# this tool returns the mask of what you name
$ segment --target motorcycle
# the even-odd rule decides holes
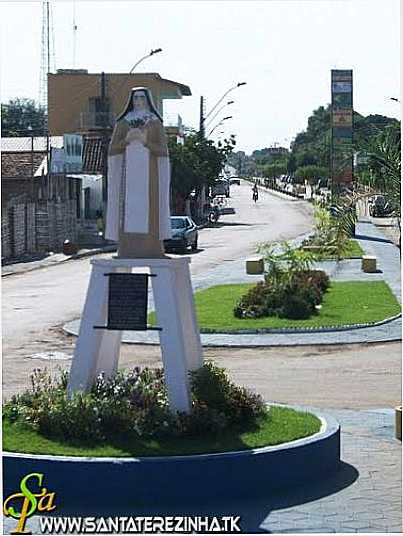
[[[208,220],[210,224],[214,224],[217,223],[217,222],[220,217],[220,212],[217,206],[212,206],[208,214]]]

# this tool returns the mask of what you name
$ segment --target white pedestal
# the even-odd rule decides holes
[[[129,259],[114,258],[110,259],[94,259],[90,262],[93,266],[77,342],[70,373],[68,392],[88,391],[99,373],[103,371],[107,377],[113,376],[117,370],[121,338],[121,331],[98,330],[93,327],[105,325],[107,318],[108,278],[104,274],[114,272],[123,272],[130,273],[133,268],[148,268],[151,275],[157,276],[151,278],[158,326],[163,329],[159,333],[167,388],[171,410],[176,411],[189,412],[191,408],[189,388],[189,372],[200,368],[203,362],[200,336],[196,318],[189,268],[190,258],[149,259]]]

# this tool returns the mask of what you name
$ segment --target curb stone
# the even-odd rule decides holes
[[[340,331],[347,331],[383,325],[402,317],[402,312],[396,315],[379,321],[364,323],[350,324],[335,326],[314,327],[310,328],[310,327],[301,328],[297,327],[293,328],[262,328],[254,330],[253,329],[233,330],[218,330],[207,328],[201,328],[199,333],[214,334],[252,334],[281,333],[285,334],[292,333],[322,333]]]
[[[15,271],[2,272],[1,277],[7,277],[15,275],[19,275],[40,269],[46,268],[59,265],[72,260],[77,260],[95,255],[106,253],[111,253],[117,250],[117,245],[110,245],[100,248],[92,249],[63,258],[55,262],[44,262],[38,261],[37,265],[29,267],[28,268]]]

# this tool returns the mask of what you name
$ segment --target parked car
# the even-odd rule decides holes
[[[164,246],[166,251],[170,250],[172,251],[177,250],[184,253],[191,246],[192,251],[196,251],[198,247],[198,228],[192,219],[187,216],[171,216],[172,239],[164,240]]]
[[[369,212],[370,216],[375,217],[387,217],[392,215],[392,209],[389,203],[384,196],[379,195],[369,201]]]

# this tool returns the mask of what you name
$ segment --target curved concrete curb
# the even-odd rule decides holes
[[[240,348],[296,346],[328,345],[359,344],[400,341],[402,332],[401,316],[384,324],[354,329],[316,332],[312,331],[284,333],[256,333],[246,334],[232,333],[228,334],[222,333],[201,333],[201,340],[203,347],[227,347]],[[159,334],[154,331],[144,331],[140,332],[122,332],[122,343],[132,344],[159,345]],[[80,320],[75,320],[65,325],[62,329],[68,334],[78,336]]]
[[[36,455],[3,452],[4,495],[6,496],[19,490],[21,478],[33,472],[44,474],[44,483],[49,490],[56,492],[60,511],[74,505],[102,504],[111,507],[124,504],[154,504],[158,501],[175,501],[187,499],[201,499],[222,494],[227,498],[265,492],[283,487],[288,487],[320,478],[324,478],[338,470],[340,462],[340,427],[335,419],[316,414],[322,421],[322,430],[310,437],[275,446],[235,452],[184,456],[123,458],[94,458]]]
[[[380,321],[365,323],[351,324],[336,326],[316,327],[308,328],[310,327],[300,328],[297,327],[293,328],[262,328],[254,330],[250,329],[242,330],[217,330],[206,328],[201,328],[199,333],[214,334],[232,334],[236,335],[243,334],[265,334],[276,333],[281,334],[304,333],[322,333],[340,331],[346,331],[384,325],[397,319],[403,315],[400,313],[396,315]]]

